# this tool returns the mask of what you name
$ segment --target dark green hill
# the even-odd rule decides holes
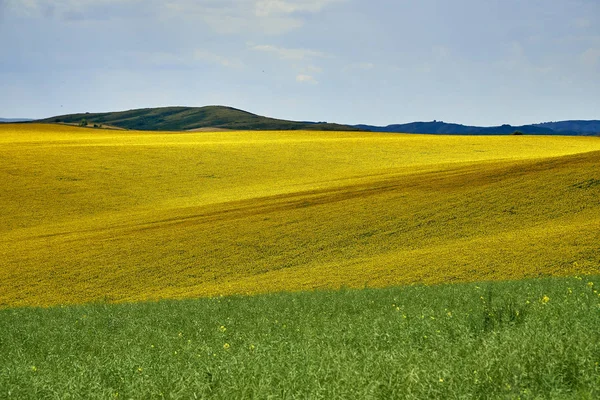
[[[434,121],[430,122],[415,122],[404,124],[389,125],[384,127],[367,125],[356,125],[356,127],[369,131],[386,132],[436,134],[480,135],[504,135],[511,134],[517,130],[525,134],[544,135],[584,135],[590,133],[577,131],[558,131],[542,124],[538,125],[532,125],[514,126],[506,124],[505,125],[488,127],[473,126],[451,123],[447,123],[440,121]]]
[[[40,120],[35,122],[79,123],[83,120],[87,121],[88,125],[99,124],[104,124],[127,129],[145,130],[178,131],[207,128],[246,130],[359,130],[359,128],[340,124],[287,121],[260,116],[245,111],[223,106],[206,106],[204,107],[171,107],[138,109],[118,112],[96,113],[86,113],[63,115]]]
[[[600,133],[600,120],[570,120],[566,121],[548,122],[537,124],[535,124],[536,126],[548,128],[558,132],[580,132],[592,134],[596,134]]]

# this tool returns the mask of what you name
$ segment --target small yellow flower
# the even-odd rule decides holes
[[[31,366],[31,371],[36,372],[37,371],[37,367],[35,366]]]
[[[587,283],[587,285],[589,288],[593,288],[594,284],[594,282],[591,282],[591,281]]]
[[[255,345],[251,344],[249,347],[250,350],[254,350],[255,349]]]
[[[452,314],[449,310],[447,313],[448,317],[452,317]]]
[[[178,334],[178,337],[182,337],[183,335],[182,331],[181,333],[180,331]]]
[[[140,367],[137,369],[138,373],[141,373],[142,372],[142,368]]]
[[[541,300],[542,303],[545,304],[549,302],[550,298],[546,295],[544,295]]]
[[[224,349],[227,350],[230,348],[230,344],[229,343],[225,343],[223,346]]]
[[[400,311],[400,307],[397,307],[395,308],[398,313]]]
[[[439,378],[439,382],[444,382],[444,379],[443,378]]]
[[[225,332],[227,330],[225,326],[224,327],[223,325],[219,327],[219,329],[221,332]]]

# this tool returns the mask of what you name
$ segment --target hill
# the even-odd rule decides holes
[[[487,127],[473,126],[437,121],[430,122],[415,122],[404,124],[396,124],[385,126],[377,126],[360,124],[355,126],[363,130],[378,132],[413,133],[434,134],[486,135],[504,135],[511,134],[516,131],[532,135],[550,135],[591,136],[600,134],[600,121],[567,121],[516,126],[506,124],[499,126]]]
[[[322,122],[300,121],[290,121],[261,116],[227,106],[206,106],[204,107],[175,107],[147,108],[116,112],[68,114],[42,119],[35,122],[77,124],[86,119],[88,126],[100,125],[133,130],[164,131],[248,130],[310,130],[333,131],[354,131],[359,130],[376,132],[475,135],[506,135],[519,131],[525,134],[547,135],[591,136],[600,134],[600,121],[564,121],[514,126],[506,124],[492,127],[471,126],[440,121],[418,122],[380,126],[362,124],[350,125]]]
[[[391,135],[367,132],[256,131],[250,132],[154,133],[84,129],[62,125],[18,124],[0,126],[0,287],[0,306],[44,305],[98,301],[116,302],[335,288],[503,279],[600,272],[600,213],[600,139],[585,137]]]
[[[21,118],[0,118],[0,123],[9,123],[22,122],[26,122],[33,121],[33,119]]]
[[[545,123],[535,124],[535,126],[546,128],[549,128],[557,132],[576,132],[594,134],[598,135],[600,132],[600,120],[591,120],[587,121],[581,120],[571,120],[569,121],[547,122]]]
[[[324,131],[337,130],[355,131],[359,128],[345,125],[321,122],[302,122],[282,120],[265,117],[234,108],[222,106],[207,106],[203,107],[170,107],[137,109],[117,112],[95,113],[85,113],[62,115],[36,121],[41,122],[80,123],[84,118],[89,125],[98,124],[105,124],[127,129],[138,130],[163,131],[176,131],[197,130],[203,128],[211,128],[237,130],[320,130]]]

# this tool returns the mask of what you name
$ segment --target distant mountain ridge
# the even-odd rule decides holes
[[[380,126],[362,124],[356,125],[348,125],[335,123],[302,121],[290,121],[261,116],[231,107],[223,106],[206,106],[204,107],[169,107],[136,109],[125,111],[98,113],[84,113],[61,115],[35,121],[37,122],[78,124],[84,121],[90,126],[104,125],[126,129],[160,131],[175,131],[220,129],[243,130],[325,130],[348,131],[360,130],[377,132],[461,135],[505,135],[519,132],[524,134],[549,135],[600,136],[600,120],[577,120],[548,122],[518,126],[506,125],[488,127],[472,126],[440,121],[418,122]]]
[[[552,130],[559,132],[581,132],[596,133],[600,132],[600,120],[568,120],[570,121],[547,122],[533,125],[552,129]]]
[[[0,123],[9,123],[22,122],[26,122],[33,121],[33,119],[23,118],[0,118]]]
[[[574,120],[572,121],[546,122],[546,123],[524,125],[520,126],[505,125],[489,127],[471,126],[439,121],[425,122],[415,122],[404,124],[397,124],[385,126],[377,126],[360,124],[355,126],[361,129],[378,132],[442,134],[491,135],[504,135],[519,132],[524,134],[543,135],[561,135],[584,136],[591,136],[600,135],[600,121],[596,120],[585,121],[581,120]]]

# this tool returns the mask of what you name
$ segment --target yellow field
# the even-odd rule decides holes
[[[329,132],[237,132],[161,133],[109,131],[50,125],[0,125],[0,306],[43,305],[97,301],[129,301],[322,288],[382,286],[420,282],[431,283],[600,272],[600,138],[508,136],[496,137],[440,136]]]

